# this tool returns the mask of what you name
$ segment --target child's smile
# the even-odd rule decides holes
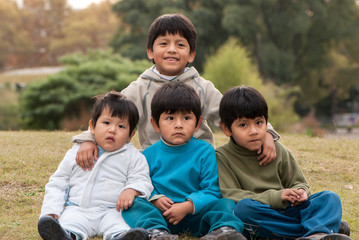
[[[161,74],[169,76],[176,76],[184,72],[184,70],[187,64],[193,62],[195,56],[195,52],[190,52],[190,46],[188,42],[185,38],[178,34],[173,35],[171,34],[167,34],[164,36],[159,36],[154,42],[153,46],[153,50],[149,49],[147,51],[148,58],[155,61],[156,68]]]

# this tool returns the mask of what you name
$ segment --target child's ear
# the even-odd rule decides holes
[[[135,128],[130,135],[128,141],[127,142],[129,143],[134,135],[135,135],[136,131]]]
[[[147,49],[147,55],[149,60],[153,61],[154,57],[153,51],[151,49]]]
[[[231,137],[232,135],[231,131],[229,131],[231,130],[227,128],[223,122],[220,122],[220,127],[225,135],[228,137]]]
[[[202,116],[200,116],[196,127],[195,130],[196,133],[199,129],[201,125],[202,121]]]
[[[93,124],[91,119],[89,122],[90,131],[93,136],[95,132],[95,126],[94,128]]]
[[[151,123],[156,133],[160,133],[160,129],[156,122],[153,118],[152,116],[151,118]]]
[[[191,52],[190,52],[188,60],[188,63],[192,63],[194,61],[196,53],[195,51]]]

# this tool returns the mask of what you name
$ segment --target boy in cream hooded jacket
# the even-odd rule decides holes
[[[214,146],[213,134],[207,123],[209,121],[219,127],[219,105],[222,95],[215,87],[213,83],[201,77],[197,70],[193,67],[187,67],[187,64],[194,61],[196,50],[196,41],[197,33],[195,28],[189,19],[181,14],[166,14],[157,18],[152,24],[149,29],[147,41],[147,56],[155,65],[141,74],[137,80],[133,82],[121,92],[135,103],[139,111],[140,117],[138,128],[138,134],[141,148],[144,149],[155,143],[160,139],[160,135],[154,131],[150,122],[151,117],[150,106],[153,96],[158,89],[165,84],[171,82],[183,82],[193,87],[200,97],[202,114],[203,120],[199,130],[195,133],[194,137],[207,141]],[[73,137],[73,141],[79,143],[83,143],[76,158],[77,163],[84,169],[91,169],[93,165],[92,162],[92,156],[97,156],[97,151],[94,145],[94,137],[87,131],[79,135]],[[265,164],[271,161],[275,158],[275,147],[273,139],[279,139],[279,135],[274,130],[270,124],[268,124],[268,132],[261,155],[259,157],[261,164]]]

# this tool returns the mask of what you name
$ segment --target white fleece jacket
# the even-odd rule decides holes
[[[75,144],[67,153],[45,187],[45,194],[40,217],[47,214],[55,214],[60,216],[64,208],[64,204],[77,205],[83,207],[106,206],[104,207],[115,208],[117,200],[122,191],[129,188],[134,189],[142,193],[142,197],[148,199],[153,189],[149,174],[149,168],[145,157],[134,147],[132,142],[124,145],[121,149],[111,152],[104,152],[95,163],[94,168],[90,171],[83,171],[76,163],[75,158],[80,144]]]

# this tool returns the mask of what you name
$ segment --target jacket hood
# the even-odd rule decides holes
[[[185,72],[177,76],[170,80],[163,78],[154,71],[155,67],[155,65],[143,72],[140,76],[143,80],[147,80],[151,81],[162,82],[169,83],[167,82],[177,81],[184,82],[191,79],[199,76],[199,74],[197,70],[193,67],[187,68]]]

